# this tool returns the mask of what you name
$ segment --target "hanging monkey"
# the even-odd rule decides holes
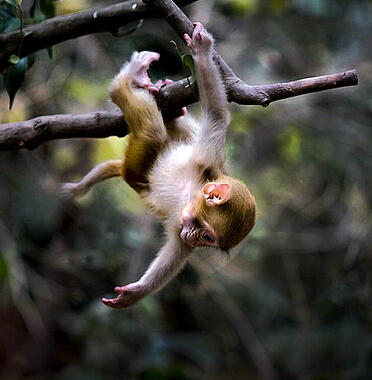
[[[114,176],[121,176],[141,197],[163,223],[167,241],[143,276],[136,282],[115,288],[116,299],[101,299],[105,305],[115,308],[125,308],[165,286],[184,266],[195,247],[210,246],[226,251],[235,246],[249,233],[255,224],[256,210],[255,199],[243,183],[227,175],[225,164],[224,144],[229,118],[225,89],[217,67],[213,59],[213,38],[200,23],[196,23],[192,36],[185,34],[184,38],[195,62],[199,95],[203,111],[203,119],[199,124],[187,114],[165,125],[153,95],[159,92],[163,82],[152,83],[147,73],[150,63],[161,56],[152,52],[135,52],[111,83],[110,97],[122,110],[129,128],[129,139],[123,160],[105,162],[95,168],[78,183],[67,183],[62,186],[62,190],[72,196],[83,194],[95,183]]]

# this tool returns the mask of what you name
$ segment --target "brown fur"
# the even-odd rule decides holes
[[[146,70],[151,62],[159,58],[159,54],[148,52],[134,53],[131,59],[114,79],[110,88],[110,96],[123,112],[130,131],[128,143],[122,162],[115,161],[106,163],[91,172],[79,184],[65,184],[66,189],[77,190],[78,195],[86,191],[97,181],[114,176],[121,175],[131,187],[139,193],[144,201],[163,222],[167,238],[166,242],[155,259],[146,272],[138,281],[115,289],[118,294],[116,298],[102,300],[108,307],[123,308],[129,306],[148,294],[162,288],[184,265],[193,248],[203,246],[212,246],[226,251],[235,246],[250,232],[254,225],[256,217],[255,201],[248,188],[241,182],[226,175],[224,145],[229,117],[226,96],[221,78],[212,56],[213,38],[200,24],[196,24],[192,38],[185,34],[185,38],[195,62],[200,98],[205,116],[201,123],[196,123],[190,116],[183,116],[176,120],[168,121],[166,126],[152,94],[159,91],[159,86],[150,82]]]

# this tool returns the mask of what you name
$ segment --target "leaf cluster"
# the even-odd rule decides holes
[[[44,21],[44,20],[55,16],[54,0],[34,0],[29,11],[29,19],[25,20],[25,18],[22,6],[23,0],[4,0],[0,6],[0,33],[10,33],[18,30],[20,35],[19,53],[21,50],[24,38],[31,33],[23,28],[28,23],[33,24]],[[9,65],[5,70],[3,74],[3,82],[9,97],[9,108],[11,109],[16,94],[25,79],[26,73],[32,66],[35,61],[35,55],[33,53],[25,57],[20,58],[20,54],[12,54],[9,59]],[[51,58],[52,50],[48,48],[48,53]]]

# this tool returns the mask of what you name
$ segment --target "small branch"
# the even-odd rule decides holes
[[[0,35],[0,74],[9,64],[9,58],[13,53],[22,57],[37,51],[54,45],[67,40],[94,33],[107,32],[117,35],[120,28],[134,21],[154,16],[154,12],[140,0],[135,1],[125,1],[100,9],[95,9],[52,18],[38,24],[25,29],[26,34],[24,38],[18,31]],[[181,6],[194,2],[196,0],[180,0],[176,2]]]
[[[249,86],[238,78],[226,78],[225,83],[229,99],[230,100],[242,105],[253,105],[251,104],[261,105],[265,107],[274,101],[290,98],[296,96],[337,88],[349,86],[353,86],[358,84],[358,78],[356,70],[348,70],[348,71],[303,79],[282,83],[258,86]]]
[[[219,66],[225,85],[228,98],[229,101],[247,105],[252,104],[267,106],[273,101],[313,92],[321,91],[327,89],[357,84],[358,80],[357,75],[355,70],[349,71],[331,76],[318,77],[280,84],[264,86],[250,86],[237,77],[233,71],[219,55],[215,50],[214,58]],[[191,35],[193,30],[193,24],[179,7],[171,0],[143,0],[143,2],[151,7],[164,18],[182,40],[185,33]]]
[[[229,101],[242,105],[255,105],[268,106],[271,102],[311,93],[348,86],[353,86],[358,84],[358,79],[356,70],[351,70],[343,72],[308,78],[282,83],[250,86],[235,76],[224,77],[224,81]],[[158,104],[161,109],[179,109],[192,103],[197,101],[193,92],[187,85],[187,79],[183,79],[166,86],[161,91],[157,100]]]

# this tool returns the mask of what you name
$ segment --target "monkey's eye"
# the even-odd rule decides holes
[[[213,244],[214,242],[215,244],[215,240],[213,236],[208,233],[204,233],[203,235],[203,239],[209,243]]]

